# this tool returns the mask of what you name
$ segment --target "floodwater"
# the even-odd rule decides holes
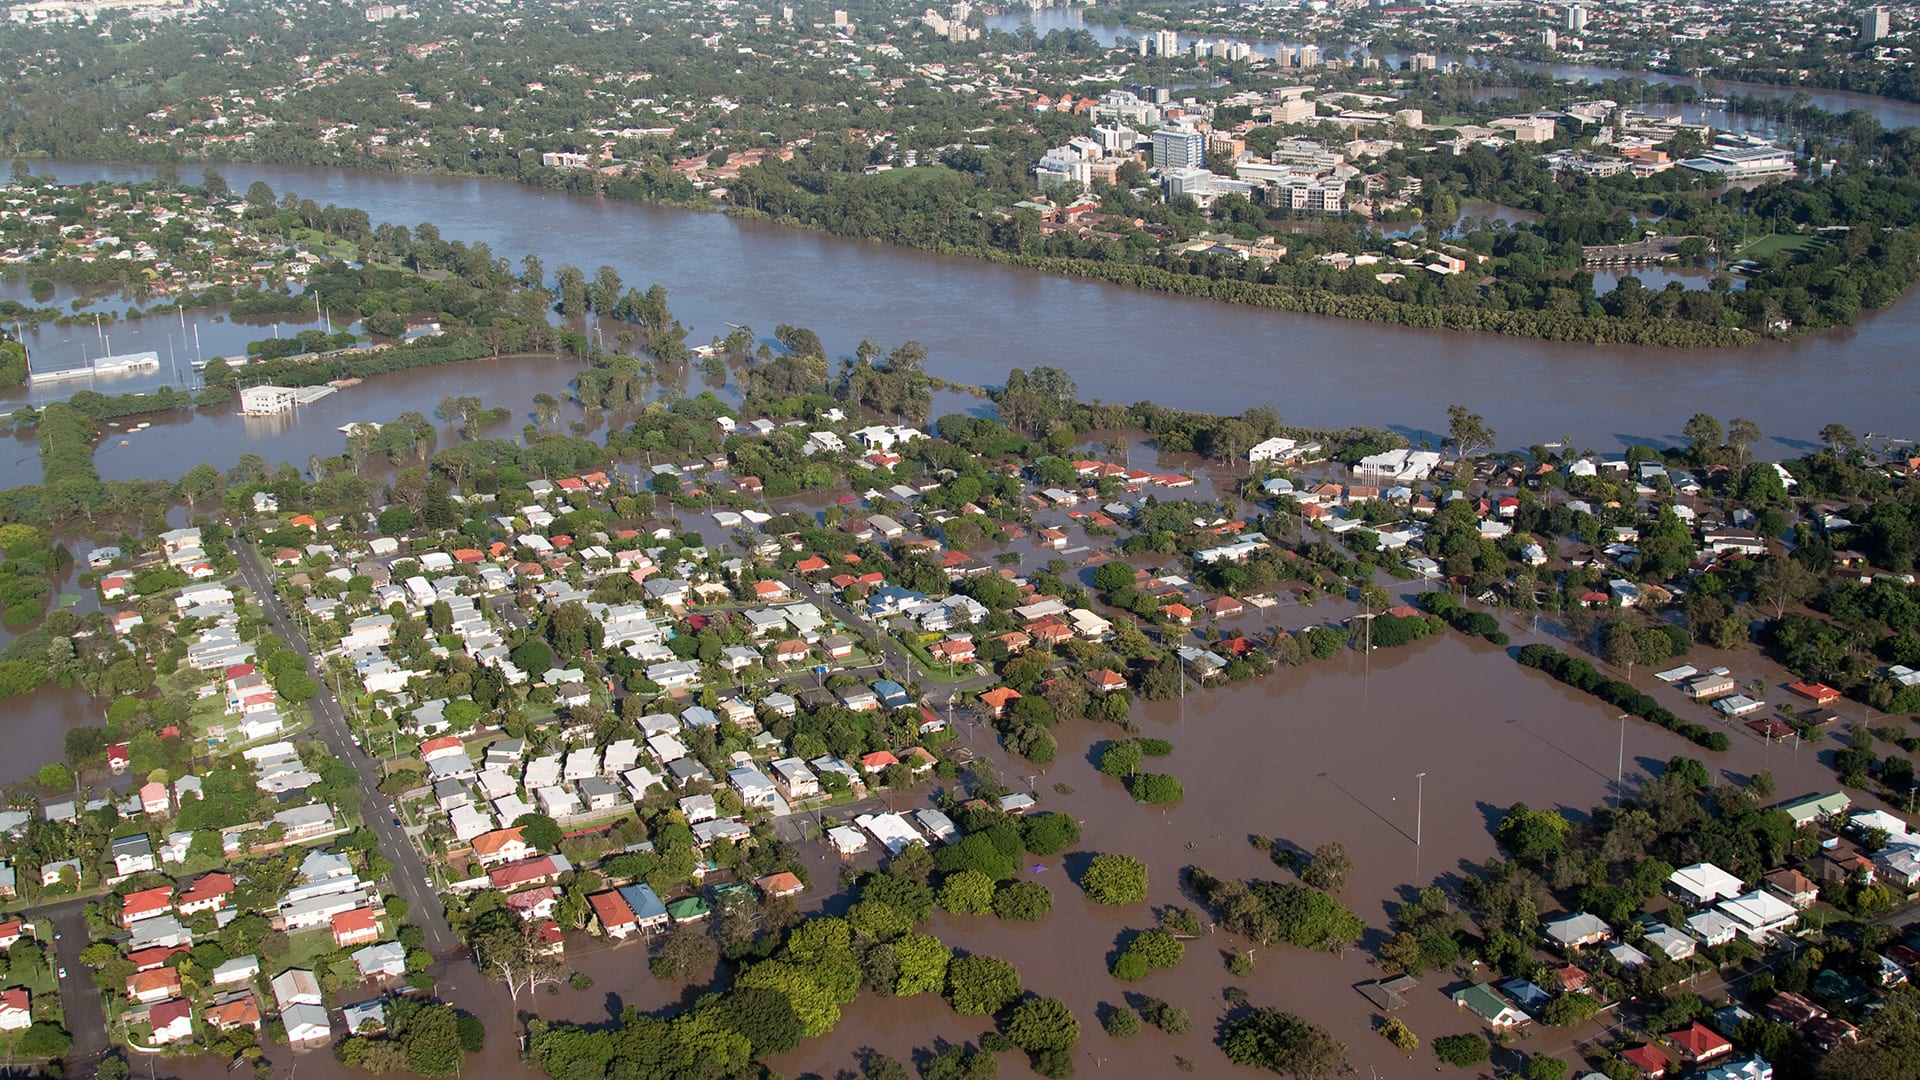
[[[694,341],[727,332],[729,322],[751,322],[763,337],[778,322],[813,327],[833,354],[845,356],[866,336],[888,345],[915,338],[929,347],[931,373],[966,384],[998,385],[1010,368],[1051,364],[1072,373],[1084,397],[1234,412],[1259,404],[1275,406],[1289,423],[1336,427],[1369,423],[1425,434],[1442,427],[1447,403],[1467,403],[1512,447],[1563,438],[1607,451],[1640,441],[1672,442],[1697,410],[1752,419],[1772,437],[1758,451],[1774,458],[1803,452],[1824,424],[1838,420],[1857,431],[1902,432],[1910,428],[1920,379],[1910,363],[1912,342],[1920,339],[1920,295],[1911,294],[1852,328],[1744,349],[1682,350],[1537,342],[1482,334],[1446,333],[1261,310],[1048,275],[710,214],[542,192],[482,179],[231,165],[228,180],[364,209],[377,221],[436,222],[445,237],[485,242],[502,258],[535,251],[549,267],[612,265],[631,286],[661,283]],[[503,400],[489,368],[460,365],[408,375],[403,392],[360,392],[354,419],[382,421],[452,391]],[[272,460],[303,460],[320,439],[281,451],[279,432],[246,430],[228,421],[194,429],[188,463],[258,452]],[[146,176],[149,166],[36,162],[66,180]],[[0,471],[0,486],[32,481],[37,469]],[[175,472],[179,460],[141,457],[149,468]]]
[[[1514,801],[1580,816],[1613,796],[1616,761],[1629,789],[1679,753],[1707,758],[1718,776],[1739,779],[1770,766],[1782,795],[1832,787],[1832,776],[1809,749],[1770,748],[1740,728],[1727,754],[1708,754],[1664,730],[1631,719],[1623,729],[1606,705],[1518,667],[1505,650],[1450,634],[1369,658],[1356,654],[1135,711],[1144,734],[1171,739],[1176,751],[1153,766],[1182,778],[1187,798],[1170,809],[1135,805],[1116,781],[1098,774],[1086,750],[1115,732],[1086,722],[1060,728],[1061,757],[1031,780],[1047,810],[1069,813],[1084,824],[1081,852],[1123,851],[1144,859],[1151,869],[1149,904],[1121,911],[1092,905],[1070,880],[1076,855],[1028,861],[1048,868],[1034,877],[1055,893],[1054,912],[1037,925],[937,914],[928,930],[958,950],[1001,956],[1018,965],[1030,990],[1067,1001],[1082,1022],[1082,1071],[1118,1066],[1126,1077],[1178,1077],[1177,1055],[1190,1058],[1204,1075],[1221,1067],[1211,1036],[1230,1009],[1221,992],[1239,984],[1253,1005],[1286,1008],[1325,1026],[1348,1045],[1354,1066],[1389,1078],[1410,1075],[1410,1065],[1372,1031],[1381,1018],[1351,986],[1378,976],[1365,950],[1379,942],[1408,885],[1458,881],[1461,874],[1496,854],[1490,827]],[[1230,876],[1279,879],[1286,876],[1247,840],[1258,833],[1305,852],[1331,840],[1346,845],[1355,867],[1342,899],[1369,924],[1362,946],[1339,957],[1278,946],[1258,948],[1254,975],[1234,980],[1223,967],[1227,953],[1248,943],[1220,933],[1189,943],[1183,963],[1136,984],[1122,984],[1104,970],[1122,932],[1152,925],[1151,905],[1198,906],[1182,889],[1181,870],[1196,865]],[[772,1062],[782,1074],[831,1076],[869,1046],[904,1060],[917,1048],[978,1038],[982,1019],[957,1017],[941,1004],[863,999],[845,1009],[837,1030]],[[1130,992],[1155,995],[1191,1012],[1194,1032],[1180,1039],[1149,1030],[1127,1041],[1109,1039],[1096,1023],[1101,1004],[1121,1003]],[[1429,972],[1400,1015],[1425,1041],[1479,1027],[1448,1000],[1463,980],[1452,972]],[[1281,614],[1276,621],[1290,628],[1339,616],[1334,607]],[[1565,1033],[1541,1032],[1521,1041],[1523,1047],[1565,1050],[1571,1043]],[[1032,767],[1007,762],[1001,776],[1018,788]],[[1276,622],[1272,612],[1241,620],[1247,630]]]

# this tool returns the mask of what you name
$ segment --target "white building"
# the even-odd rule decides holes
[[[298,403],[298,393],[295,389],[268,385],[243,388],[240,393],[242,415],[257,416],[281,415],[292,411]]]

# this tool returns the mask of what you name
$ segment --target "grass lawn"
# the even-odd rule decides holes
[[[934,659],[924,646],[897,633],[895,637],[921,666],[921,681],[927,683],[954,683],[963,682],[976,676],[972,664],[957,664],[951,666],[951,674],[947,662]]]
[[[1763,258],[1777,252],[1784,252],[1800,256],[1805,255],[1827,242],[1819,237],[1799,234],[1780,234],[1776,233],[1759,237],[1740,248],[1736,253],[1737,257],[1757,259]]]
[[[292,968],[314,969],[317,959],[336,950],[330,926],[289,934],[290,950],[282,962],[281,969]]]

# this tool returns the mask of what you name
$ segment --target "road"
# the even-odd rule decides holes
[[[354,742],[340,706],[319,669],[304,635],[290,619],[257,552],[235,540],[230,542],[239,563],[241,581],[252,592],[277,633],[302,656],[319,689],[309,704],[314,717],[312,733],[320,738],[336,757],[355,766],[364,796],[363,817],[378,839],[380,852],[393,867],[389,878],[396,892],[408,902],[407,922],[423,929],[426,949],[437,956],[446,956],[465,948],[447,923],[440,899],[417,848],[396,823],[390,800],[380,791],[377,763]]]
[[[106,1017],[99,988],[92,978],[92,969],[81,963],[80,956],[91,940],[84,914],[85,905],[95,897],[84,897],[37,909],[32,917],[50,920],[58,939],[50,943],[58,964],[67,974],[59,980],[60,998],[67,1028],[74,1041],[64,1062],[70,1076],[91,1076],[95,1071],[98,1059],[108,1048]]]

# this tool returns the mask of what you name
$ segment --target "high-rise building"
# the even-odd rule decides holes
[[[1201,132],[1188,127],[1167,126],[1156,130],[1152,137],[1153,165],[1160,170],[1195,169],[1204,167],[1205,135]]]
[[[1541,43],[1544,48],[1551,50],[1557,48],[1557,33],[1553,28],[1549,27],[1542,30],[1541,35]]]
[[[1860,17],[1860,39],[1866,42],[1876,42],[1890,36],[1890,15],[1886,8],[1876,6],[1864,10]]]
[[[1588,20],[1588,11],[1584,6],[1574,5],[1567,8],[1566,19],[1566,28],[1568,32],[1577,33],[1584,30]]]
[[[837,9],[833,13],[833,25],[837,28],[846,28],[850,26],[850,22],[848,14],[845,10]]]
[[[1435,70],[1437,66],[1437,56],[1427,53],[1416,53],[1410,58],[1409,69],[1416,72],[1423,71]]]
[[[1300,47],[1296,55],[1297,66],[1301,68],[1310,68],[1318,66],[1321,61],[1321,49],[1316,45],[1305,45]]]
[[[1153,34],[1154,53],[1160,56],[1173,56],[1179,52],[1179,38],[1177,32],[1170,30],[1158,30]]]

